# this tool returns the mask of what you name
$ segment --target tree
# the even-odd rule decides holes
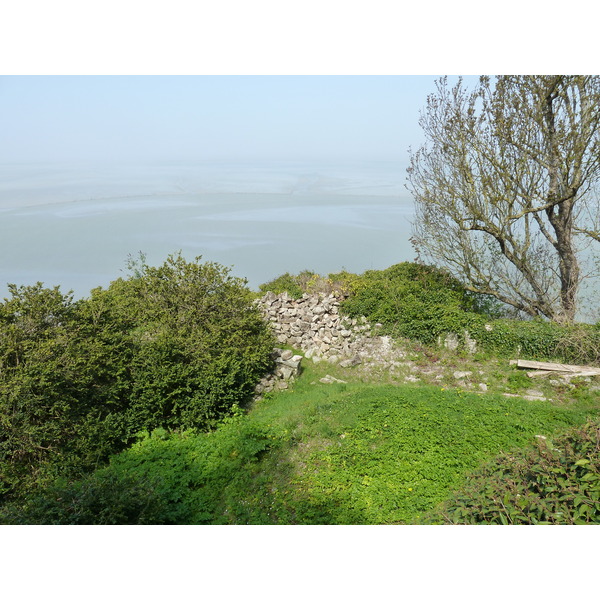
[[[582,269],[581,256],[587,245],[595,252],[600,241],[600,212],[598,206],[597,185],[600,173],[600,76],[499,76],[493,85],[488,77],[481,77],[475,91],[466,91],[461,80],[450,90],[445,77],[437,81],[437,93],[430,96],[419,121],[427,142],[411,156],[407,185],[417,203],[412,241],[420,260],[427,259],[458,277],[469,290],[493,297],[531,316],[541,316],[559,322],[572,322],[575,318],[583,278],[597,275],[597,271]]]

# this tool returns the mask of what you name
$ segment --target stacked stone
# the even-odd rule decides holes
[[[299,299],[294,299],[284,292],[278,295],[268,291],[258,302],[266,317],[271,322],[278,341],[302,350],[307,358],[317,359],[327,359],[332,363],[349,356],[355,365],[359,363],[358,355],[362,349],[364,337],[370,337],[370,326],[365,318],[352,319],[339,314],[340,300],[333,294],[305,294]]]
[[[293,355],[293,351],[274,348],[272,355],[275,365],[274,372],[260,380],[255,389],[255,394],[259,396],[268,391],[287,389],[290,383],[299,375],[300,369],[300,364],[303,357],[299,355]]]
[[[464,330],[461,337],[455,333],[449,333],[444,336],[446,337],[439,336],[437,341],[438,345],[453,351],[458,349],[462,344],[469,354],[474,354],[477,350],[477,341],[471,337],[468,330]],[[486,329],[489,327],[487,324]]]

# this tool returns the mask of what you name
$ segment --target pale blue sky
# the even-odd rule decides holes
[[[422,140],[417,118],[428,94],[434,91],[435,76],[66,76],[0,76],[0,162],[22,162],[92,160],[144,161],[149,160],[244,160],[248,159],[383,160],[406,161],[408,146],[416,147]],[[466,81],[474,83],[477,77],[467,77]]]

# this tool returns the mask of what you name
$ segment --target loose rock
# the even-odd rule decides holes
[[[466,378],[472,375],[472,371],[457,371],[453,373],[454,378],[458,380]]]
[[[326,376],[322,378],[318,381],[325,384],[338,383],[347,383],[347,382],[336,378],[330,375],[326,375]]]

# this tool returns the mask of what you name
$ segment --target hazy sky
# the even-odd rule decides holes
[[[418,116],[428,94],[434,91],[435,76],[81,76],[4,76],[0,77],[0,162],[88,160],[275,159],[316,159],[405,160],[408,147],[418,145],[421,139]],[[475,82],[476,77],[467,77],[466,81]]]

